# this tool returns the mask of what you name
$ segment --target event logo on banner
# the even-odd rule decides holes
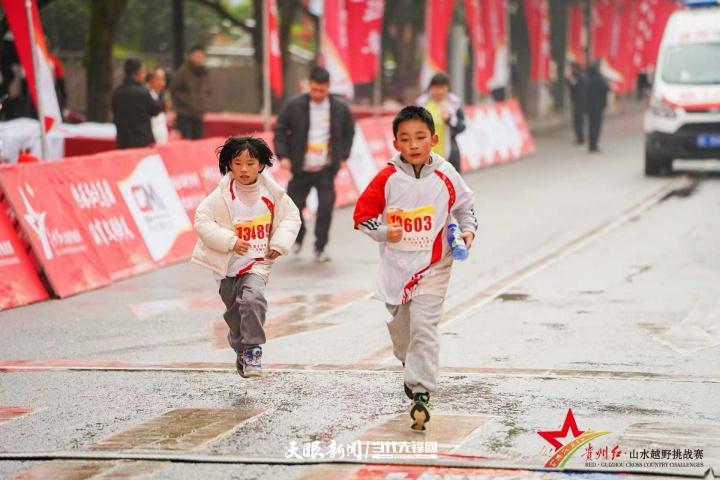
[[[265,5],[264,10],[265,16],[264,23],[267,27],[268,31],[268,39],[269,45],[264,46],[267,50],[266,57],[266,64],[270,71],[270,84],[274,95],[279,98],[282,96],[284,87],[282,65],[282,57],[280,47],[277,7],[276,0],[264,0]]]
[[[118,186],[135,222],[154,261],[159,262],[165,260],[177,241],[184,233],[192,231],[188,217],[170,179],[161,158],[158,154],[152,154],[141,160],[128,178],[119,182]]]
[[[34,268],[30,259],[26,253],[25,248],[6,213],[7,205],[0,199],[0,310],[47,299],[48,295],[43,286]]]

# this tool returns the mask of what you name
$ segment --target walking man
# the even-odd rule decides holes
[[[288,195],[302,212],[306,204],[306,200],[312,187],[316,188],[318,199],[315,230],[314,258],[318,262],[326,262],[331,260],[325,251],[336,196],[334,182],[336,174],[345,164],[350,155],[354,134],[354,121],[348,105],[339,97],[329,93],[330,79],[329,71],[321,67],[317,67],[312,70],[309,80],[309,92],[295,97],[287,102],[278,114],[274,139],[276,154],[283,168],[292,171],[292,177],[288,186]],[[301,249],[306,230],[304,219],[292,251],[298,253]]]

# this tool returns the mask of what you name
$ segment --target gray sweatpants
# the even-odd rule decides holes
[[[264,294],[266,284],[263,278],[256,274],[249,273],[236,277],[228,277],[221,280],[219,291],[221,298],[227,309],[223,316],[229,328],[228,339],[230,345],[237,353],[241,353],[247,347],[264,344],[266,339],[263,327],[266,318],[267,304]]]
[[[441,318],[444,298],[436,295],[417,295],[408,304],[397,305],[385,304],[393,318],[387,325],[393,344],[394,355],[401,361],[405,363],[404,382],[414,393],[433,392],[437,387],[439,371],[440,334],[438,325]]]

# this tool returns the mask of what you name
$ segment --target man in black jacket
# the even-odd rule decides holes
[[[144,85],[146,70],[139,60],[129,58],[124,64],[125,79],[114,91],[112,95],[112,110],[117,132],[116,141],[119,149],[145,147],[155,142],[152,132],[151,123],[151,118],[162,111],[162,105],[153,99],[149,91]]]
[[[307,197],[312,187],[316,188],[318,196],[318,205],[315,229],[315,261],[325,262],[330,260],[325,252],[335,199],[334,179],[339,169],[344,166],[350,155],[354,134],[354,121],[348,105],[338,97],[329,94],[330,77],[328,71],[317,66],[311,73],[309,81],[309,93],[300,95],[287,102],[279,113],[275,129],[275,148],[282,167],[293,172],[288,187],[288,194],[302,212],[306,204]],[[306,232],[304,220],[292,251],[299,252]]]
[[[607,97],[609,90],[608,84],[600,72],[600,62],[598,60],[589,66],[585,91],[586,97],[586,101],[585,105],[588,117],[589,125],[589,152],[594,153],[599,152],[598,143],[601,131],[603,119],[603,114],[607,104]]]

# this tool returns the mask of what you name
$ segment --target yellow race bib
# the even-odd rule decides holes
[[[435,209],[433,205],[428,205],[417,208],[406,210],[395,207],[388,207],[386,224],[400,224],[403,229],[402,241],[395,243],[388,243],[388,246],[395,249],[409,251],[427,251],[432,249],[434,237]]]
[[[269,244],[269,240],[272,224],[272,215],[267,213],[248,220],[239,220],[234,223],[236,235],[242,240],[250,243],[248,251],[246,255],[252,258],[264,258],[267,253]]]

